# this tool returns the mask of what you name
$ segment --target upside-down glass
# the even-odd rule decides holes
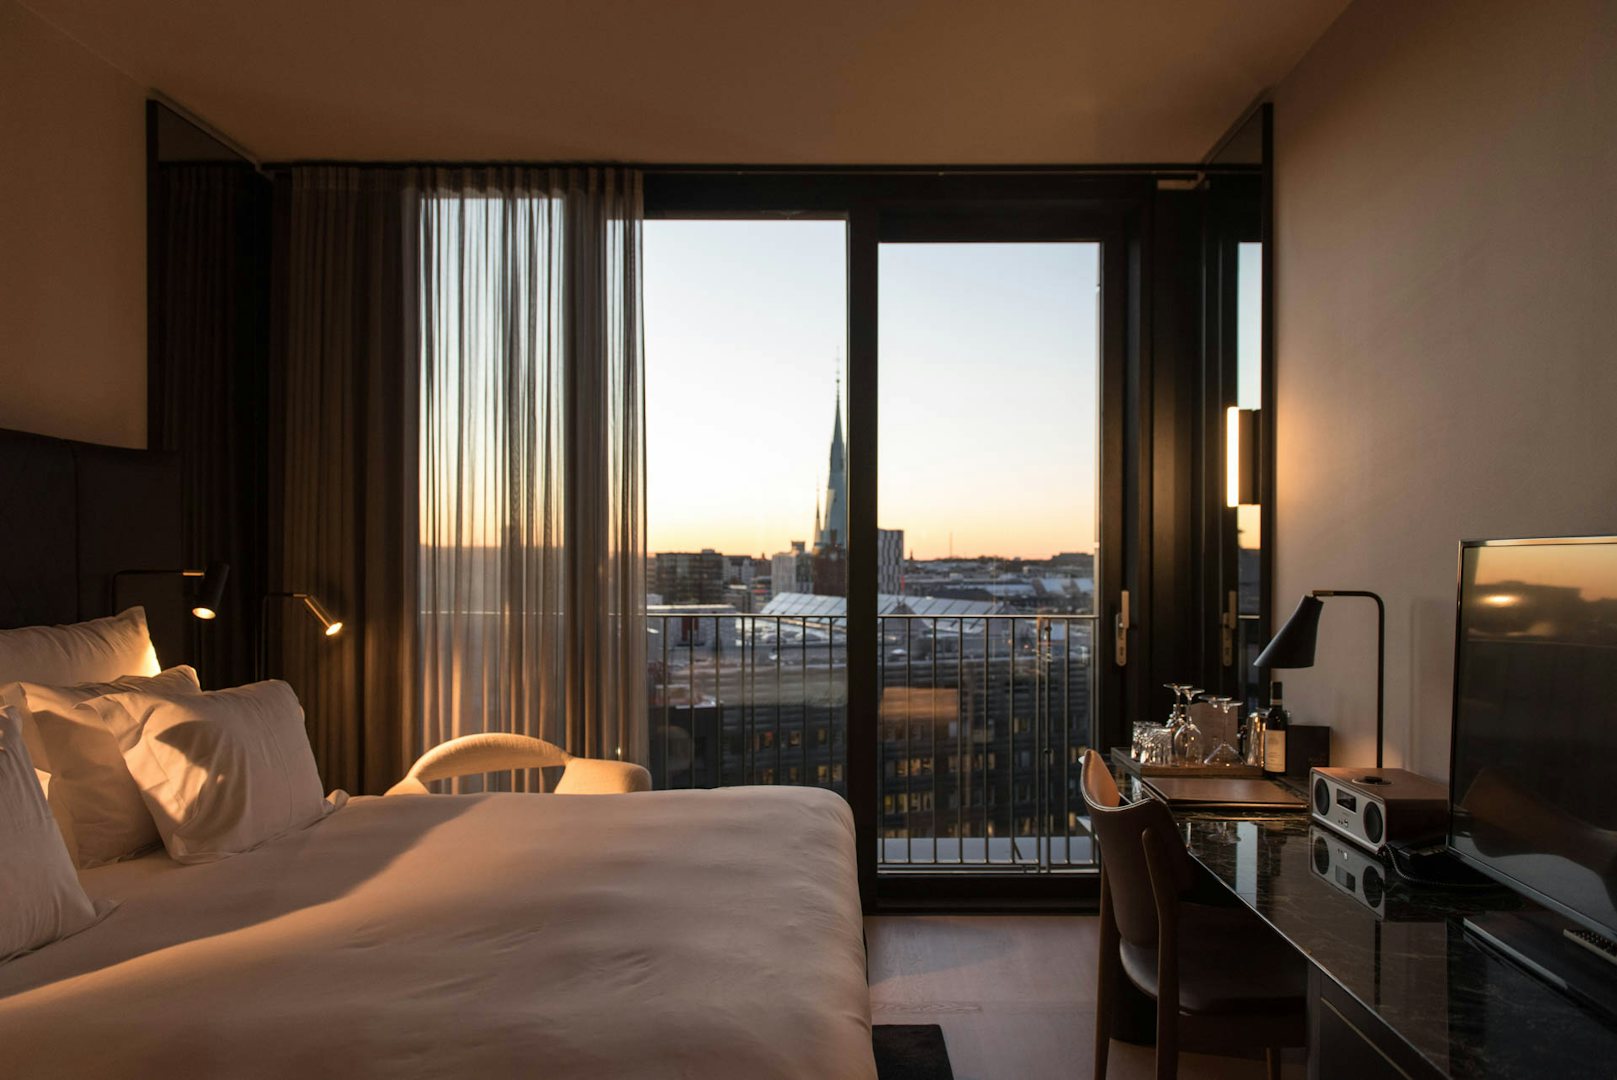
[[[1199,765],[1203,760],[1206,751],[1201,730],[1187,710],[1187,720],[1173,733],[1173,751],[1176,764],[1187,766]]]
[[[1204,764],[1211,766],[1234,766],[1242,763],[1241,754],[1225,739],[1221,739],[1216,747],[1204,758]],[[1230,723],[1230,711],[1236,704],[1236,699],[1224,695],[1208,699],[1222,715],[1221,729],[1226,733],[1231,730]]]

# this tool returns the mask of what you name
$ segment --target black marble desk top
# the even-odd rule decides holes
[[[1316,872],[1314,836],[1306,813],[1252,814],[1201,810],[1176,814],[1191,854],[1216,878],[1442,1073],[1455,1078],[1534,1078],[1617,1077],[1617,1026],[1476,943],[1461,926],[1464,915],[1521,906],[1514,894],[1495,888],[1459,890],[1410,886],[1391,871],[1381,914]]]

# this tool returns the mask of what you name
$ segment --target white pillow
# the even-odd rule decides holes
[[[0,962],[67,936],[92,925],[110,906],[97,910],[82,889],[46,801],[21,732],[21,720],[12,709],[0,707],[0,899]]]
[[[195,670],[182,664],[150,678],[134,676],[111,681],[59,687],[23,682],[0,689],[0,702],[30,718],[53,766],[47,797],[78,867],[87,868],[124,859],[160,842],[159,833],[110,729],[93,711],[77,711],[76,704],[107,694],[138,690],[180,694],[201,692]]]
[[[239,854],[283,834],[315,823],[338,806],[322,798],[319,776],[305,730],[303,711],[289,685],[274,680],[208,693],[162,693],[150,689],[109,694],[78,705],[79,710],[94,710],[112,731],[171,857],[182,863],[208,862]]]
[[[70,625],[0,630],[0,685],[23,681],[52,686],[69,686],[84,683],[107,682],[128,675],[151,676],[161,671],[149,634],[144,609],[137,606],[113,616]],[[24,736],[34,756],[36,767],[47,772],[53,771],[48,756],[25,717]]]

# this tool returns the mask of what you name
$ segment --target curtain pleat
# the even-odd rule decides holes
[[[315,755],[326,786],[378,794],[400,778],[414,757],[419,704],[416,638],[419,406],[416,358],[419,336],[416,279],[416,183],[412,172],[315,166],[293,171],[277,283],[285,313],[278,419],[281,548],[274,590],[311,593],[345,625],[342,634],[327,638],[296,602],[272,601],[265,614],[272,630],[274,672],[290,680],[303,702]]]
[[[640,180],[631,170],[505,168],[434,170],[423,176],[420,229],[422,338],[421,642],[424,746],[478,731],[518,732],[552,740],[581,755],[642,759],[645,749],[642,359],[639,294]],[[543,786],[538,774],[500,774],[460,780],[458,790],[527,790]]]

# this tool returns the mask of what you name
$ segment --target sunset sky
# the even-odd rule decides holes
[[[1091,551],[1095,540],[1098,246],[1084,244],[884,244],[880,265],[880,429],[879,524],[906,531],[906,547],[923,559],[955,554],[1044,557],[1063,551]],[[816,501],[823,494],[837,383],[846,343],[845,234],[841,221],[650,221],[644,225],[649,552],[712,548],[731,554],[773,554],[793,540],[811,541]]]

